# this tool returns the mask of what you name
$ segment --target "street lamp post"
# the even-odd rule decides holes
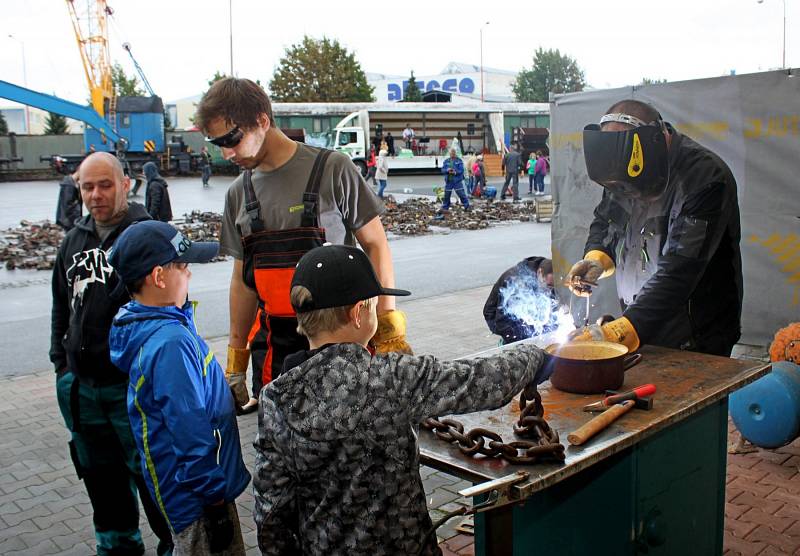
[[[491,22],[487,21],[480,27],[480,76],[481,98],[481,102],[484,102],[484,80],[483,57],[483,43],[482,36],[483,28]]]
[[[8,37],[20,43],[22,55],[23,73],[23,84],[26,88],[28,87],[27,80],[26,62],[24,42],[13,35],[9,33]],[[26,134],[30,134],[30,114],[28,105],[24,105],[25,118],[26,126]]]
[[[229,0],[229,27],[230,49],[230,77],[234,77],[233,58],[233,49],[232,26],[232,0]]]
[[[782,69],[786,69],[786,0],[782,0],[783,4],[783,35],[782,58]],[[758,0],[758,4],[763,4],[765,0]]]

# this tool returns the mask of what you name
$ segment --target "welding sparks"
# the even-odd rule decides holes
[[[506,283],[498,292],[499,308],[505,315],[515,321],[517,332],[516,337],[512,340],[518,340],[544,334],[553,334],[559,337],[563,335],[563,341],[566,341],[568,333],[576,329],[572,318],[568,313],[566,309],[561,307],[558,300],[548,287],[540,281],[536,274],[526,266],[522,265],[518,273],[509,277]]]

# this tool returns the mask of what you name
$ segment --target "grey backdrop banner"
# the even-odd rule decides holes
[[[729,165],[737,180],[742,226],[741,244],[745,289],[742,322],[742,343],[767,344],[777,329],[800,319],[800,70],[794,69],[646,86],[594,91],[557,96],[551,104],[551,130],[550,141],[553,191],[555,207],[552,229],[552,251],[556,276],[563,278],[573,263],[581,258],[594,209],[601,197],[602,188],[587,178],[582,148],[582,130],[587,123],[595,123],[614,102],[627,98],[635,98],[652,104],[679,130],[715,152]],[[620,309],[614,281],[612,277],[603,281],[592,299],[592,320],[604,313],[619,315]],[[559,293],[563,301],[569,302],[570,292],[561,286]]]

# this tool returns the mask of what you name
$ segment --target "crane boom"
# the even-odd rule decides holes
[[[60,98],[35,91],[4,81],[0,79],[0,98],[7,99],[81,121],[96,129],[116,143],[124,141],[110,125],[91,108]]]
[[[154,91],[146,77],[143,70],[135,58],[132,53],[130,44],[126,42],[122,44],[123,49],[127,51],[146,89],[151,96],[157,96]]]
[[[107,16],[112,13],[105,0],[66,0],[83,64],[90,92],[92,105],[97,113],[104,117],[106,109],[105,105],[106,101],[110,101],[114,95],[111,71],[108,36]],[[75,6],[79,2],[86,5],[86,11],[80,10]]]

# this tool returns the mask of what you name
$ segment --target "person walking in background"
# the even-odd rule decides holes
[[[465,163],[465,169],[467,176],[467,189],[468,195],[472,195],[473,190],[475,185],[475,177],[473,171],[473,167],[478,157],[472,152],[467,157]]]
[[[209,181],[211,174],[211,157],[206,146],[202,146],[200,154],[200,164],[202,172],[202,179],[203,187],[209,187]]]
[[[539,196],[544,195],[544,178],[547,174],[549,169],[549,160],[544,155],[542,151],[538,150],[536,154],[537,155],[537,159],[535,167],[535,172],[534,181],[536,188],[536,195]]]
[[[529,180],[529,194],[533,193],[535,182],[535,169],[537,160],[536,155],[533,151],[529,154],[529,158],[526,164],[526,170]]]
[[[145,199],[145,208],[152,218],[160,221],[167,222],[172,219],[171,203],[167,187],[167,182],[160,176],[156,165],[152,162],[148,162],[143,166],[143,170],[147,183]]]
[[[369,156],[367,160],[367,173],[366,180],[367,182],[371,181],[373,185],[377,185],[376,178],[376,156],[374,146],[371,146]]]
[[[379,182],[378,196],[382,198],[384,191],[387,185],[388,175],[388,152],[385,150],[381,150],[376,165],[375,177]]]
[[[473,196],[478,197],[482,196],[483,190],[486,186],[485,168],[483,161],[483,155],[479,154],[473,164],[472,169],[473,175],[475,179],[475,184],[473,190]]]
[[[445,189],[443,203],[435,218],[440,221],[449,210],[450,206],[451,192],[455,191],[466,211],[470,210],[469,201],[464,190],[464,163],[457,155],[456,148],[451,148],[449,158],[445,160],[442,166],[442,172],[445,176]]]
[[[514,201],[520,201],[518,188],[519,184],[519,172],[521,165],[521,158],[516,146],[512,146],[504,156],[502,164],[505,172],[505,181],[501,191],[500,199],[504,200],[506,196],[506,192],[510,183],[512,196]]]
[[[391,133],[392,132],[388,132],[386,137],[385,139],[387,147],[388,155],[394,157],[395,155],[394,139]]]
[[[55,221],[60,226],[67,232],[75,226],[75,222],[82,216],[82,202],[80,192],[75,179],[78,173],[71,175],[65,175],[59,183],[59,193]]]

